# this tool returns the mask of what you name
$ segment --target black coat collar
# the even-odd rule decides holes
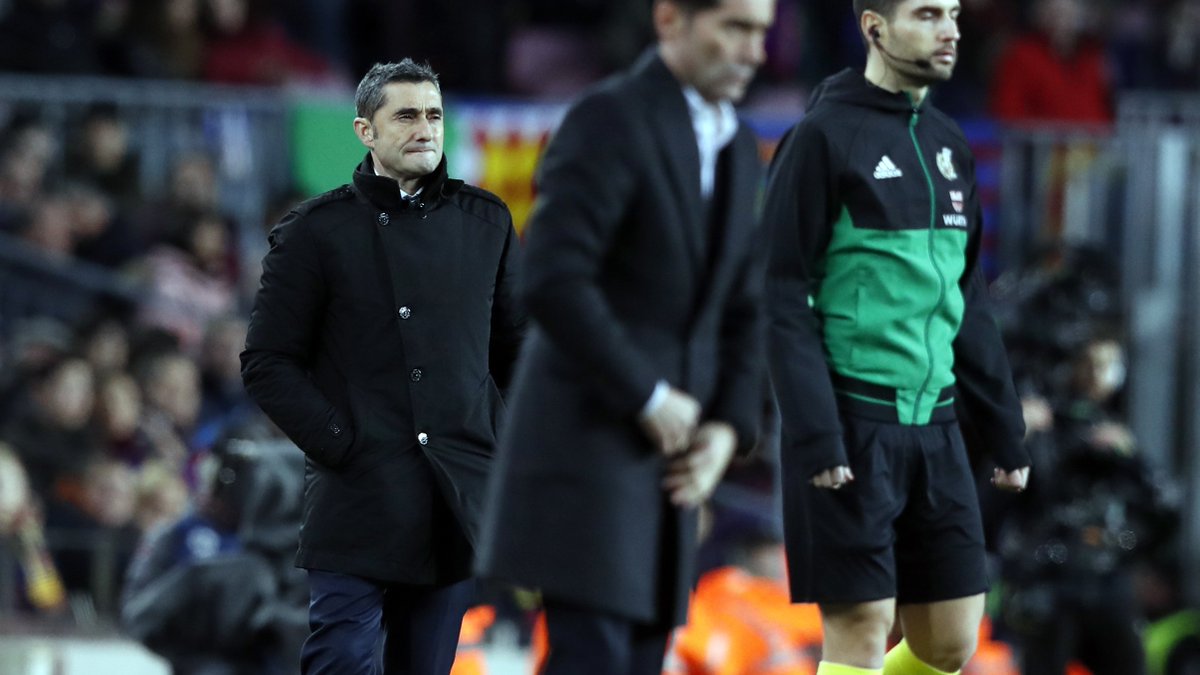
[[[372,156],[368,153],[355,170],[353,176],[353,184],[356,190],[370,202],[385,211],[400,211],[410,207],[402,201],[397,181],[393,179],[375,174]],[[461,188],[464,182],[448,177],[446,159],[444,155],[437,168],[422,180],[422,191],[416,207],[422,210],[435,209],[439,202],[451,196]]]

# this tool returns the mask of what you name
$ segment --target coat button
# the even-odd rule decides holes
[[[412,313],[410,308],[407,306],[402,306],[398,311],[399,317],[403,320],[409,319]]]
[[[334,423],[329,426],[330,432],[336,437],[341,435],[342,430],[338,424]]]
[[[417,433],[417,439],[420,445],[424,446],[428,444],[429,439],[428,434],[424,432]]]
[[[377,216],[377,222],[382,226],[388,225],[390,221],[390,217],[388,213],[384,212],[380,212]]]
[[[415,382],[419,382],[421,379],[423,374],[421,369],[415,367],[410,373],[410,377],[411,381]]]

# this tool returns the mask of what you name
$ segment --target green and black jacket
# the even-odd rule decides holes
[[[806,117],[786,134],[773,161],[763,217],[773,236],[769,286],[772,374],[784,426],[784,449],[811,474],[848,463],[841,437],[838,400],[864,402],[893,410],[896,423],[919,426],[954,414],[967,418],[988,453],[1007,471],[1030,464],[1022,443],[1024,426],[1003,344],[987,305],[987,290],[978,264],[982,227],[972,156],[958,125],[926,102],[915,107],[904,93],[890,93],[867,82],[861,73],[848,70],[829,78],[815,92]]]

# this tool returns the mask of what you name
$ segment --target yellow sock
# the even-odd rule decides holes
[[[883,671],[883,675],[956,675],[962,672],[949,673],[936,669],[920,660],[911,650],[905,640],[902,640],[886,654]]]
[[[861,668],[825,661],[821,661],[818,666],[816,675],[882,675],[881,669],[873,669]]]

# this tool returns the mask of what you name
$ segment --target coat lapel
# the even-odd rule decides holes
[[[726,198],[723,212],[719,216],[722,220],[721,237],[714,260],[713,273],[714,279],[729,259],[737,257],[729,255],[738,247],[737,237],[746,235],[738,226],[739,220],[748,219],[748,214],[756,214],[760,186],[761,166],[755,143],[741,143],[744,130],[740,129],[738,134],[725,149],[722,154],[729,153],[727,168],[722,177]]]
[[[702,239],[706,231],[700,185],[700,163],[698,146],[689,111],[679,83],[670,72],[654,50],[644,55],[635,69],[636,76],[647,89],[648,106],[653,118],[657,147],[677,198],[676,203],[681,205],[682,233],[692,265],[698,268],[704,264],[704,247]]]
[[[692,331],[707,308],[711,306],[707,299],[718,294],[729,281],[731,272],[735,269],[734,262],[741,259],[741,249],[745,244],[746,231],[744,225],[746,215],[754,212],[755,204],[749,203],[746,197],[757,198],[757,188],[755,182],[760,174],[756,152],[740,143],[741,131],[721,153],[718,159],[719,166],[723,164],[717,176],[721,183],[715,186],[714,191],[722,191],[725,196],[720,213],[713,215],[721,220],[717,229],[721,240],[712,243],[714,249],[709,260],[710,264],[702,278],[702,286],[692,324]]]

